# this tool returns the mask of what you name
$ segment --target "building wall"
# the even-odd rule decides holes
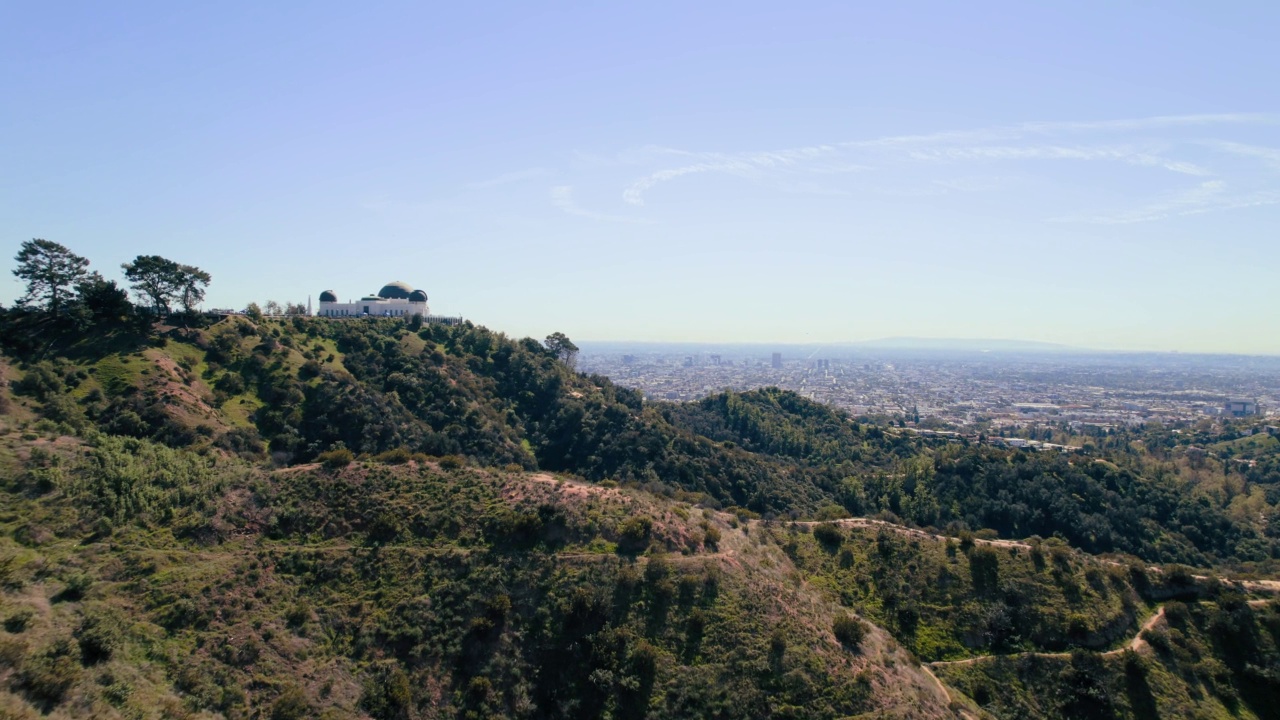
[[[1226,412],[1236,417],[1241,417],[1259,414],[1258,407],[1256,402],[1247,400],[1230,400],[1226,405]]]
[[[360,317],[366,315],[374,317],[407,317],[418,313],[426,317],[429,313],[428,304],[424,302],[412,302],[408,300],[396,299],[377,299],[375,300],[362,300],[348,303],[334,302],[321,302],[316,315],[326,317]]]

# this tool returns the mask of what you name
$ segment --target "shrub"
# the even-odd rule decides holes
[[[999,575],[999,561],[998,554],[989,547],[981,547],[973,550],[970,554],[970,569],[971,579],[975,592],[981,595],[991,595],[998,589]]]
[[[813,534],[816,540],[823,545],[829,548],[834,548],[842,544],[845,538],[844,534],[836,524],[832,523],[823,523],[814,527]]]
[[[335,448],[322,453],[317,457],[318,461],[326,468],[331,469],[339,469],[345,467],[354,461],[354,454],[348,449],[344,447],[342,448]]]
[[[67,578],[66,585],[63,590],[52,598],[55,602],[71,602],[80,601],[93,582],[92,578],[82,573],[76,573]]]
[[[307,360],[300,368],[298,372],[299,379],[304,380],[308,380],[316,377],[320,375],[322,367],[316,360]]]
[[[637,552],[643,550],[648,545],[652,528],[652,520],[646,516],[636,516],[626,519],[619,528],[618,545],[619,551],[630,552]]]
[[[1172,649],[1172,643],[1168,631],[1163,628],[1157,627],[1141,631],[1141,638],[1154,648],[1160,653],[1165,654],[1169,653]]]
[[[299,601],[289,608],[285,615],[285,619],[288,626],[294,628],[299,628],[305,625],[306,622],[310,620],[312,612],[311,606],[305,600]]]
[[[29,367],[23,377],[12,384],[13,391],[17,394],[29,396],[44,402],[49,396],[63,392],[64,383],[51,363],[45,361]]]
[[[115,624],[96,616],[86,616],[74,633],[81,652],[81,663],[86,666],[95,665],[110,659],[119,643],[115,630]]]
[[[1050,555],[1053,566],[1061,572],[1069,572],[1071,569],[1071,554],[1069,549],[1060,545],[1055,545],[1050,548]]]
[[[246,389],[245,381],[238,373],[228,372],[218,379],[214,386],[216,390],[218,390],[230,396],[238,395],[244,393]]]
[[[713,549],[717,549],[718,545],[721,540],[721,532],[715,525],[707,524],[704,530],[704,535],[703,544],[708,548]]]
[[[1046,565],[1046,557],[1040,543],[1036,542],[1032,544],[1030,552],[1030,557],[1036,570],[1043,570]]]
[[[386,464],[403,464],[408,463],[411,459],[411,453],[406,449],[402,447],[390,449],[375,456],[373,460]]]
[[[466,465],[465,459],[457,455],[447,455],[439,459],[439,466],[445,470],[458,470]]]
[[[5,619],[3,625],[5,630],[10,633],[16,634],[24,632],[30,625],[31,621],[35,615],[34,611],[30,608],[23,607],[19,609]]]
[[[15,638],[6,638],[0,635],[0,667],[9,668],[13,668],[17,667],[21,664],[27,653],[27,645],[22,640]]]
[[[787,647],[787,636],[785,631],[780,627],[775,627],[771,634],[769,643],[770,647],[769,652],[770,657],[775,663],[780,662],[785,655]]]
[[[857,650],[868,632],[865,623],[858,618],[847,615],[837,617],[833,624],[833,632],[837,640],[848,649]]]
[[[1168,601],[1164,607],[1166,620],[1170,626],[1182,629],[1185,629],[1191,621],[1191,615],[1187,605],[1184,603],[1176,601]]]
[[[1169,567],[1166,575],[1169,584],[1177,586],[1191,586],[1195,584],[1194,574],[1187,566],[1175,564]]]
[[[69,689],[78,681],[81,672],[80,665],[74,657],[74,646],[69,639],[63,638],[42,650],[27,657],[15,677],[15,685],[38,703],[51,707],[60,703]]]
[[[367,676],[363,684],[363,691],[358,705],[373,717],[379,720],[387,720],[404,717],[410,708],[412,700],[412,691],[408,676],[397,666],[391,665],[380,672]]]
[[[835,520],[845,518],[849,516],[848,512],[844,507],[834,504],[828,504],[823,506],[817,511],[816,518],[820,520]]]
[[[265,452],[265,446],[256,430],[251,428],[234,428],[219,436],[215,441],[216,446],[244,456],[259,457]]]
[[[270,720],[299,720],[312,716],[312,709],[303,691],[296,686],[291,685],[284,690],[273,704],[271,709]]]

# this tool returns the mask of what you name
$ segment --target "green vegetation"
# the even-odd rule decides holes
[[[823,603],[810,607],[771,565],[785,560],[774,547],[756,547],[726,514],[696,515],[669,501],[532,475],[466,468],[445,470],[427,459],[264,473],[237,459],[221,460],[140,440],[100,436],[87,446],[74,443],[31,454],[19,479],[5,489],[4,589],[0,596],[0,662],[13,671],[4,702],[43,711],[72,704],[91,714],[116,711],[141,717],[204,712],[234,717],[412,716],[417,713],[491,717],[584,716],[641,717],[842,716],[906,702],[895,693],[873,693],[868,677],[895,673],[884,650],[856,657],[824,636],[839,611]],[[716,526],[748,569],[703,545],[703,524]],[[868,630],[841,613],[854,630],[840,633],[841,642],[856,647]],[[770,632],[788,637],[784,657],[771,645]]]
[[[1142,718],[1167,717],[1274,717],[1280,694],[1275,678],[1280,668],[1280,606],[1274,601],[1256,605],[1228,592],[1213,602],[1186,604],[1171,602],[1166,609],[1168,623],[1142,633],[1147,646],[1140,652],[1131,650],[1105,655],[1078,651],[1064,656],[1023,655],[973,663],[938,666],[934,672],[997,717]]]
[[[1280,687],[1280,610],[1260,593],[1275,586],[1213,580],[1220,575],[1274,575],[1280,558],[1280,441],[1244,423],[1139,430],[1078,439],[1078,455],[953,444],[858,419],[777,389],[717,394],[692,404],[654,403],[601,377],[574,373],[575,345],[563,334],[519,341],[474,325],[444,326],[413,320],[197,315],[207,275],[162,258],[139,257],[130,276],[151,308],[139,310],[65,247],[34,240],[18,256],[28,302],[0,314],[0,713],[6,716],[249,717],[843,717],[874,714],[940,718],[981,709],[1001,717],[1267,717]]]

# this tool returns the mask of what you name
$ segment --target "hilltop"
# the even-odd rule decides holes
[[[950,444],[858,420],[778,389],[719,394],[688,404],[652,403],[604,378],[575,373],[556,348],[467,325],[234,316],[214,322],[121,327],[28,344],[7,333],[0,459],[5,465],[0,660],[8,690],[0,704],[10,715],[297,717],[838,717],[1121,716],[1265,715],[1274,693],[1280,620],[1266,584],[1215,580],[1266,576],[1276,553],[1266,492],[1280,481],[1270,443],[1225,441],[1215,451],[1256,457],[1247,477],[1228,474],[1227,462],[1160,449],[1160,435],[1118,439],[1077,456]]]

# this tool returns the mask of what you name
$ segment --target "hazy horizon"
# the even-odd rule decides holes
[[[112,280],[134,255],[157,253],[212,273],[206,307],[241,307],[251,301],[305,302],[327,288],[353,298],[398,279],[427,290],[434,313],[459,315],[513,335],[539,337],[560,330],[576,340],[819,344],[895,338],[1007,338],[1109,351],[1280,354],[1280,269],[1273,256],[1280,201],[1280,109],[1263,92],[1280,69],[1271,36],[1280,8],[1269,4],[1152,8],[1106,4],[909,3],[854,8],[841,3],[534,7],[516,3],[475,6],[320,2],[302,8],[243,3],[191,8],[161,3],[12,3],[0,9],[0,130],[10,141],[0,153],[0,251],[11,259],[22,242],[38,236],[67,245]],[[5,271],[0,302],[10,304],[23,288]]]
[[[890,337],[858,341],[811,343],[794,343],[759,341],[719,342],[611,339],[607,340],[586,339],[574,341],[584,353],[615,353],[624,350],[644,350],[673,353],[696,349],[706,352],[727,349],[757,351],[766,355],[772,351],[800,350],[816,357],[839,358],[842,353],[883,354],[900,352],[955,353],[968,355],[977,354],[1067,355],[1079,357],[1100,356],[1166,356],[1176,357],[1280,359],[1279,353],[1191,352],[1155,350],[1123,350],[1095,348],[1009,338],[963,338]]]

